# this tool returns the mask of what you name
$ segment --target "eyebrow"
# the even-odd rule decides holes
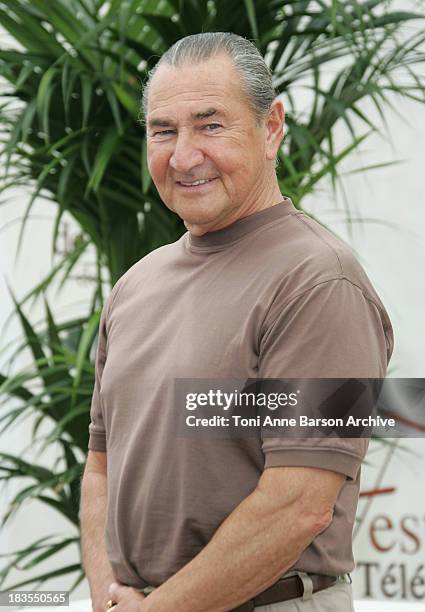
[[[222,116],[223,113],[214,108],[209,108],[204,111],[197,112],[195,113],[191,113],[191,118],[195,120],[200,120],[208,118],[214,116]],[[167,127],[175,125],[171,120],[165,118],[161,118],[157,117],[148,121],[148,127]]]
[[[207,110],[195,113],[191,113],[192,118],[195,119],[203,119],[208,118],[214,115],[222,115],[223,113],[214,108],[209,108]]]

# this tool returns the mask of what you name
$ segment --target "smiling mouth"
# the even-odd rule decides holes
[[[201,179],[194,181],[189,182],[181,181],[177,181],[178,184],[184,187],[195,187],[209,183],[215,180],[218,177],[212,177],[214,178]]]

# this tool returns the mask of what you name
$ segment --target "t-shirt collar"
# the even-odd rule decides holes
[[[283,196],[284,199],[277,204],[244,217],[221,229],[209,232],[201,236],[197,236],[187,231],[188,237],[189,245],[196,248],[207,248],[226,245],[236,241],[252,231],[262,226],[294,212],[297,210],[289,197]]]

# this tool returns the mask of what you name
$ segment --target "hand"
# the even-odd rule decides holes
[[[111,599],[118,604],[113,608],[113,612],[140,612],[142,603],[145,598],[145,596],[134,588],[126,586],[116,582],[113,582],[109,587],[108,592]]]

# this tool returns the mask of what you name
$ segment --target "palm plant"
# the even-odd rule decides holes
[[[4,404],[13,398],[17,404],[0,416],[0,435],[13,425],[21,424],[28,416],[33,417],[32,446],[40,441],[39,456],[47,446],[56,445],[58,458],[53,469],[49,469],[31,459],[25,460],[19,455],[1,452],[0,480],[20,479],[23,483],[31,482],[19,490],[2,519],[3,528],[27,500],[37,500],[57,511],[74,525],[73,534],[68,537],[50,535],[34,541],[31,545],[12,554],[13,560],[0,573],[0,582],[4,582],[12,569],[28,570],[71,545],[79,545],[79,491],[84,459],[88,442],[87,418],[93,386],[94,368],[93,361],[90,357],[99,322],[99,311],[92,312],[87,319],[75,319],[58,326],[46,301],[45,303],[46,319],[45,329],[39,333],[35,330],[15,300],[15,306],[23,331],[23,342],[15,349],[12,360],[29,348],[32,356],[32,365],[16,375],[8,377],[0,374],[0,382]],[[49,578],[73,572],[79,572],[71,591],[85,578],[80,562],[37,577],[39,585]],[[41,425],[47,421],[51,426],[49,434],[39,440],[36,436]],[[12,586],[12,589],[35,581],[34,579],[26,579]]]
[[[141,86],[150,68],[170,45],[183,36],[202,31],[232,31],[254,40],[273,71],[276,89],[287,102],[287,130],[279,158],[278,175],[281,189],[300,208],[303,197],[313,192],[323,177],[330,177],[335,189],[342,162],[378,128],[364,109],[370,99],[385,123],[385,108],[391,106],[390,95],[396,94],[424,103],[425,84],[417,69],[425,62],[421,48],[425,35],[422,30],[406,38],[405,26],[424,16],[411,11],[392,11],[390,0],[256,0],[10,0],[0,3],[0,23],[14,41],[12,48],[0,50],[0,70],[7,85],[0,111],[5,171],[0,190],[30,185],[30,197],[21,228],[18,250],[31,208],[39,195],[52,201],[57,214],[51,245],[55,248],[65,213],[72,216],[80,230],[72,248],[15,308],[24,330],[24,347],[31,348],[33,367],[0,379],[4,405],[13,397],[19,404],[2,416],[3,432],[23,414],[36,415],[34,436],[41,421],[53,427],[43,445],[57,445],[62,467],[49,471],[12,455],[2,455],[3,479],[30,477],[34,483],[18,493],[3,523],[30,497],[57,509],[73,523],[75,535],[55,541],[37,541],[17,553],[0,576],[2,586],[11,567],[26,560],[23,569],[32,567],[73,543],[78,543],[78,492],[83,462],[78,455],[86,452],[90,397],[93,383],[93,345],[104,283],[112,284],[134,263],[157,246],[176,240],[186,230],[180,220],[163,205],[149,176],[146,161],[146,142],[140,114]],[[36,332],[21,309],[26,300],[45,292],[60,272],[63,285],[91,244],[95,247],[97,273],[88,317],[57,325],[46,303],[46,325]],[[72,589],[83,577],[79,563],[37,577],[40,584],[55,575],[78,572]],[[352,135],[348,146],[335,150],[335,130],[343,122]],[[307,110],[298,108],[296,92],[303,86],[311,92]],[[7,588],[35,582],[33,578]],[[335,75],[326,83],[330,69]]]

